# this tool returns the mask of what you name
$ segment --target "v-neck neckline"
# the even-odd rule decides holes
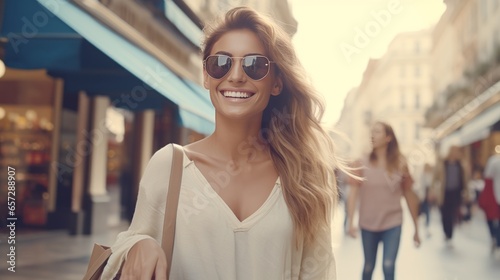
[[[243,220],[239,220],[235,213],[233,211],[220,195],[218,194],[202,172],[196,165],[194,161],[189,158],[183,148],[183,152],[185,161],[184,167],[191,165],[193,166],[193,170],[196,176],[200,181],[200,182],[206,186],[213,195],[212,196],[222,207],[226,213],[233,227],[233,231],[245,231],[251,228],[260,218],[265,216],[272,208],[272,206],[276,200],[279,196],[279,192],[281,184],[280,181],[280,177],[278,176],[270,193],[262,205],[250,215]]]

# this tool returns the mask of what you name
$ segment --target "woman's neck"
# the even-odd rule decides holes
[[[262,135],[260,122],[252,121],[249,122],[218,120],[215,132],[206,140],[210,141],[212,148],[218,155],[218,157],[237,162],[246,161],[253,159],[264,152],[268,152],[268,145],[262,138],[267,136],[266,133]]]
[[[375,149],[374,150],[375,156],[376,154],[377,163],[383,166],[387,165],[386,164],[387,148],[386,146],[382,146],[384,147],[379,147]]]

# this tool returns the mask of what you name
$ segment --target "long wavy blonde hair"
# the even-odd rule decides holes
[[[266,140],[270,147],[272,159],[281,178],[283,193],[294,223],[294,233],[297,246],[302,239],[306,243],[314,241],[317,232],[330,225],[333,210],[338,200],[338,194],[334,171],[338,164],[334,151],[334,145],[328,134],[319,124],[324,111],[324,106],[321,99],[312,86],[302,66],[297,57],[289,35],[269,18],[260,14],[248,7],[237,7],[227,12],[224,17],[205,27],[205,38],[202,48],[203,59],[210,55],[213,45],[227,32],[239,29],[248,29],[254,32],[261,40],[271,61],[275,62],[277,74],[282,78],[283,86],[281,94],[277,96],[272,96],[267,107],[264,111],[261,129],[266,131]]]

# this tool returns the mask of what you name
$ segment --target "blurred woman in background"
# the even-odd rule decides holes
[[[349,235],[356,237],[358,229],[354,226],[353,219],[356,205],[359,198],[359,226],[361,230],[361,235],[364,254],[364,266],[362,274],[362,280],[370,280],[375,266],[379,242],[383,242],[383,272],[386,280],[393,280],[395,276],[395,264],[400,242],[403,214],[400,200],[403,195],[409,207],[415,228],[413,239],[417,247],[421,244],[418,229],[418,208],[419,200],[412,188],[413,180],[409,172],[407,162],[399,150],[398,142],[391,126],[383,122],[376,122],[371,129],[372,150],[368,158],[363,159],[359,162],[358,175],[365,180],[352,180],[348,201],[348,213]]]

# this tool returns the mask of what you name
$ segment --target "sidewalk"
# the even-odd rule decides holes
[[[117,234],[124,229],[126,225],[121,226],[110,230],[104,234],[88,236],[71,236],[65,231],[36,231],[20,233],[16,236],[16,268],[14,273],[7,270],[9,265],[6,261],[7,256],[7,246],[2,246],[0,253],[0,279],[19,280],[81,280],[86,269],[92,248],[94,243],[107,244],[111,244],[115,239]],[[2,236],[2,244],[5,239],[5,233]]]

